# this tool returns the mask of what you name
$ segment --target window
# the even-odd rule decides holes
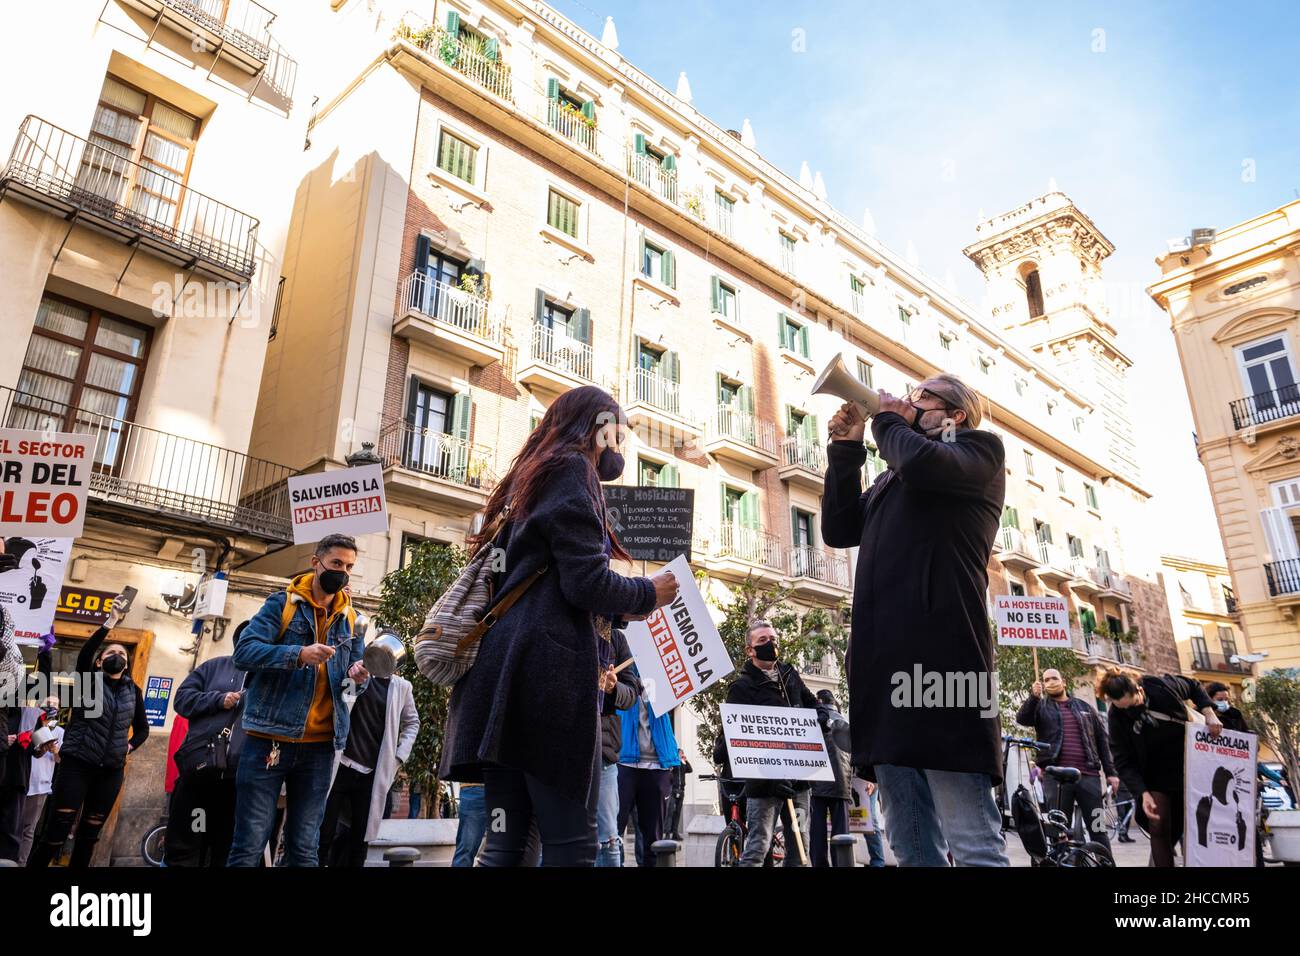
[[[1049,545],[1053,543],[1052,534],[1050,524],[1040,520],[1036,519],[1034,520],[1035,537],[1040,544]]]
[[[675,288],[675,257],[672,252],[642,237],[641,242],[641,273],[647,277],[660,282],[670,288]]]
[[[1032,452],[1026,449],[1023,452],[1024,463],[1026,474],[1030,476],[1034,476],[1034,457]]]
[[[1015,581],[1010,581],[1010,591],[1012,596],[1025,596],[1025,588],[1023,584]]]
[[[445,288],[459,289],[461,276],[471,271],[467,263],[447,255],[445,251],[433,247],[429,237],[421,235],[417,238],[416,269],[423,272],[426,280],[417,292],[420,309],[426,314],[445,318],[443,310],[449,305],[454,311],[456,303],[460,301],[456,296],[450,296],[450,303],[444,304]],[[481,269],[474,270],[481,275]]]
[[[1030,318],[1042,316],[1044,313],[1043,296],[1039,274],[1036,269],[1032,269],[1024,277],[1027,302]]]
[[[1092,634],[1097,630],[1097,623],[1094,611],[1090,608],[1086,607],[1081,607],[1079,613],[1080,622],[1085,636]]]
[[[1094,510],[1099,510],[1098,501],[1095,486],[1086,483],[1084,484],[1085,500],[1088,507]]]
[[[1070,557],[1073,558],[1082,559],[1084,555],[1084,546],[1081,539],[1071,534],[1067,534],[1067,541]]]
[[[7,424],[11,427],[43,430],[48,419],[55,432],[93,432],[102,436],[96,443],[96,464],[111,468],[116,466],[124,430],[112,420],[131,420],[138,400],[149,340],[149,330],[95,309],[46,295],[39,306]]]
[[[797,508],[792,508],[792,535],[793,543],[796,548],[813,548],[815,544],[814,529],[815,515]]]
[[[849,280],[851,294],[858,296],[864,291],[864,282],[856,275],[850,273]]]
[[[551,76],[547,81],[548,115],[549,125],[558,132],[588,149],[595,149],[596,113],[594,101],[583,101],[560,87],[559,79]]]
[[[1294,402],[1300,396],[1297,389],[1287,341],[1284,336],[1276,336],[1266,340],[1237,348],[1238,359],[1248,394],[1253,397],[1256,408],[1273,408],[1279,399],[1283,402]]]
[[[1082,416],[1075,416],[1073,419],[1073,428],[1076,433],[1083,433],[1084,420]]]
[[[781,259],[781,265],[784,271],[790,274],[794,274],[795,270],[796,241],[794,237],[779,231],[778,236]]]
[[[1231,663],[1229,659],[1233,656],[1238,654],[1238,651],[1235,640],[1235,633],[1233,628],[1220,625],[1218,628],[1218,634],[1223,656],[1227,662]]]
[[[872,368],[871,364],[860,358],[857,361],[857,377],[861,383],[868,387],[872,387]]]
[[[412,376],[409,382],[405,440],[402,450],[403,467],[462,480],[467,477],[472,402],[468,394],[452,394],[431,386]]]
[[[1004,505],[1001,520],[1001,527],[1009,527],[1019,530],[1019,526],[1018,511],[1015,507]]]
[[[986,375],[990,374],[990,369],[994,363],[994,360],[991,356],[980,354],[978,358],[978,365],[982,374]]]
[[[644,486],[672,488],[678,487],[678,471],[675,465],[663,464],[639,458],[638,467],[638,484]]]
[[[738,319],[737,296],[735,288],[723,282],[720,278],[715,276],[712,280],[712,311],[734,321]]]
[[[1023,396],[1028,385],[1027,381],[1023,378],[1017,377],[1014,382],[1016,393],[1019,396]]]
[[[572,237],[577,238],[578,234],[579,203],[563,195],[552,188],[549,192],[548,216],[547,223],[553,228]]]
[[[1208,643],[1205,636],[1206,626],[1202,624],[1202,634],[1193,634],[1190,641],[1193,659],[1193,666],[1201,670],[1211,670]]]
[[[911,314],[907,308],[900,305],[898,308],[898,316],[902,325],[907,326],[911,326]]]
[[[729,526],[733,526],[756,530],[760,527],[758,513],[756,492],[741,490],[724,484],[722,499],[722,524]]]
[[[735,201],[720,191],[715,191],[715,207],[717,223],[717,229],[724,234],[730,236],[733,230]]]
[[[941,348],[946,351],[951,351],[951,346],[952,340],[951,336],[941,332],[939,335],[939,339]]]
[[[802,410],[787,406],[787,418],[786,427],[787,435],[798,437],[802,442],[812,445],[818,444],[818,425],[816,417]]]
[[[445,544],[429,538],[404,532],[401,539],[401,545],[399,557],[399,568],[405,568],[410,564],[418,552],[422,551],[428,544],[440,548],[447,548]]]
[[[1057,406],[1057,402],[1051,398],[1046,401],[1046,411],[1048,416],[1052,416]]]
[[[439,142],[437,164],[439,168],[471,184],[475,184],[475,171],[478,148],[442,128],[439,135]]]
[[[1066,478],[1065,473],[1062,469],[1058,468],[1056,470],[1056,475],[1058,491],[1062,493],[1066,493]]]
[[[162,100],[108,75],[105,79],[88,140],[103,150],[85,150],[78,183],[101,197],[119,194],[118,203],[149,219],[180,226],[183,185],[187,180],[194,146],[199,130],[199,121]],[[128,159],[143,168],[128,167],[107,157],[104,152]]]
[[[782,312],[779,317],[780,344],[782,348],[796,353],[805,358],[810,357],[808,327],[797,322]]]

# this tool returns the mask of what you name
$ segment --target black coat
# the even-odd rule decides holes
[[[787,663],[778,661],[776,667],[780,679],[775,681],[767,677],[751,660],[747,660],[728,690],[726,702],[730,704],[773,706],[814,709],[824,730],[830,711],[809,691],[795,668]],[[782,781],[753,779],[746,781],[744,796],[749,797],[770,797],[775,795],[775,790]],[[806,781],[784,781],[797,790],[807,790],[812,785]],[[725,754],[725,742],[721,746]],[[725,735],[721,735],[718,740],[722,741]],[[729,760],[727,773],[730,777]]]
[[[885,764],[927,769],[987,773],[998,782],[1001,778],[1000,728],[995,694],[987,717],[979,701],[991,693],[995,671],[993,643],[987,610],[987,565],[999,526],[1005,491],[1004,450],[1000,437],[988,431],[960,429],[953,441],[932,440],[912,430],[900,415],[882,412],[872,420],[872,436],[889,467],[864,494],[860,477],[867,453],[861,442],[834,441],[829,445],[821,521],[824,543],[837,548],[859,547],[852,616],[849,677],[852,763],[856,768]],[[944,706],[895,706],[894,696],[911,703],[921,696],[908,694],[919,670],[922,684],[930,673],[975,684],[974,700],[946,701]]]
[[[1185,701],[1191,701],[1198,711],[1213,705],[1201,684],[1195,680],[1179,675],[1166,674],[1162,676],[1146,675],[1140,679],[1146,700],[1144,709],[1109,706],[1107,715],[1110,740],[1117,774],[1137,800],[1140,819],[1144,821],[1140,801],[1142,793],[1149,790],[1168,794],[1175,800],[1181,800],[1184,786],[1185,756],[1185,728],[1188,718]],[[1147,711],[1160,715],[1153,719]]]
[[[1031,694],[1022,705],[1016,716],[1017,724],[1035,728],[1036,740],[1052,745],[1048,751],[1037,756],[1035,763],[1041,767],[1054,765],[1058,760],[1063,742],[1063,733],[1059,707],[1055,701],[1045,697],[1038,697]],[[1067,704],[1080,723],[1082,745],[1091,763],[1101,769],[1106,777],[1116,776],[1106,729],[1097,711],[1085,701],[1069,695]]]
[[[138,749],[149,735],[149,727],[143,701],[143,695],[126,672],[114,680],[103,673],[95,659],[109,632],[106,627],[100,626],[82,647],[78,655],[76,669],[83,680],[97,680],[102,682],[102,704],[97,715],[92,716],[84,707],[75,706],[60,749],[60,755],[73,757],[95,766],[114,768],[124,766],[129,745],[132,750]]]
[[[226,655],[212,658],[200,665],[188,675],[177,690],[174,705],[175,712],[189,721],[186,737],[176,752],[180,755],[194,749],[204,748],[228,727],[232,730],[227,748],[227,758],[232,776],[245,736],[239,717],[243,707],[243,698],[233,712],[222,707],[225,694],[243,689],[248,672],[235,668],[233,656]],[[183,763],[178,759],[178,767]]]
[[[598,656],[593,615],[647,614],[655,607],[655,587],[648,577],[627,578],[611,570],[605,548],[607,539],[598,481],[589,460],[574,453],[545,485],[532,513],[505,528],[497,544],[504,545],[506,574],[496,593],[502,595],[543,566],[548,569],[482,639],[476,662],[452,690],[439,778],[462,781],[480,780],[483,763],[491,763],[529,773],[571,799],[585,801],[591,791],[599,728],[597,705]]]
[[[823,733],[828,754],[835,775],[833,781],[815,781],[812,785],[812,795],[826,799],[850,800],[852,795],[852,769],[850,765],[850,755],[836,744],[833,734],[825,729]],[[845,719],[838,712],[831,710],[828,715],[828,722]]]
[[[618,672],[618,683],[614,692],[605,695],[601,720],[602,738],[601,743],[603,764],[618,764],[622,739],[620,710],[626,710],[636,703],[642,692],[642,685],[635,673],[635,664]],[[616,668],[632,655],[622,630],[615,628],[611,635],[614,651],[614,664]]]

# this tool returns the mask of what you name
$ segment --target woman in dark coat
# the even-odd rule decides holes
[[[599,482],[617,479],[623,470],[619,430],[626,420],[617,403],[604,391],[591,385],[566,392],[552,404],[488,502],[482,527],[489,528],[509,508],[495,544],[506,552],[494,593],[500,596],[545,568],[514,606],[483,636],[475,664],[452,690],[440,778],[484,782],[488,819],[503,818],[504,827],[489,826],[483,866],[516,866],[522,862],[531,818],[537,820],[544,866],[592,866],[596,857],[596,813],[600,764],[599,723],[603,693],[615,687],[610,627],[620,618],[642,617],[673,600],[678,585],[666,571],[651,578],[626,578],[610,569],[610,559],[627,557],[610,530]]]

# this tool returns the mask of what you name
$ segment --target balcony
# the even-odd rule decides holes
[[[751,469],[765,469],[778,464],[778,452],[775,426],[770,422],[761,420],[751,414],[739,411],[730,405],[721,405],[714,411],[704,448],[706,452],[720,458],[725,458]]]
[[[277,15],[252,0],[119,0],[125,5],[140,11],[157,24],[165,24],[176,32],[190,39],[196,52],[214,50],[218,57],[253,75],[285,99],[287,105],[291,106],[298,65],[270,35],[269,29]]]
[[[1040,565],[1035,569],[1035,573],[1039,580],[1050,587],[1059,587],[1071,579],[1073,574],[1069,567],[1069,560],[1064,551],[1042,540],[1036,540],[1034,546]]]
[[[1300,595],[1300,559],[1288,559],[1280,561],[1264,563],[1269,593],[1273,597],[1283,597],[1295,595]]]
[[[1100,592],[1102,588],[1097,579],[1097,571],[1086,563],[1086,559],[1075,557],[1070,560],[1070,576],[1069,583],[1071,588],[1087,596],[1093,596]]]
[[[423,272],[415,272],[403,282],[398,318],[394,327],[394,334],[458,357],[476,367],[484,367],[504,359],[503,328],[484,297],[433,279]]]
[[[783,553],[778,536],[729,522],[722,524],[713,540],[709,564],[710,572],[718,577],[737,581],[752,578],[763,583],[777,583],[783,574]]]
[[[192,270],[235,281],[248,280],[254,273],[258,220],[156,171],[31,115],[22,122],[11,154],[0,178],[0,199],[9,194],[59,214],[72,223],[80,223],[105,233],[133,248],[141,248]]]
[[[798,546],[787,550],[787,566],[795,594],[802,598],[838,603],[844,599],[851,589],[850,569],[847,558],[843,555],[807,546]]]
[[[820,493],[823,488],[826,465],[824,449],[820,445],[796,436],[790,436],[782,441],[781,465],[778,473],[781,480]]]
[[[1006,569],[1035,570],[1041,565],[1038,542],[1031,539],[1016,528],[1010,526],[1001,528],[998,539],[1002,548],[997,558]]]
[[[587,117],[579,110],[563,100],[552,99],[547,101],[546,122],[549,127],[568,139],[580,145],[593,154],[598,152],[596,147],[597,135],[595,120]]]
[[[1235,429],[1240,429],[1267,424],[1300,414],[1300,385],[1293,384],[1274,390],[1267,391],[1232,401],[1230,406]]]
[[[1072,628],[1072,644],[1091,663],[1112,662],[1132,666],[1141,666],[1141,656],[1136,646],[1115,640],[1102,631],[1085,632],[1077,628]]]
[[[395,38],[409,43],[427,54],[433,60],[464,76],[483,89],[503,100],[513,104],[512,74],[508,66],[500,62],[499,53],[487,46],[481,47],[458,36],[453,36],[445,28],[435,25],[415,28],[402,21],[395,32]]]
[[[472,515],[484,507],[497,481],[487,467],[487,450],[455,436],[414,426],[403,420],[387,419],[382,422],[377,452],[384,464],[386,493],[390,500],[427,507],[431,505],[448,513],[464,516]]]
[[[521,370],[518,377],[520,383],[558,394],[577,387],[595,384],[593,369],[593,352],[590,345],[567,335],[564,331],[536,323],[532,327],[528,362]]]
[[[638,153],[630,147],[627,151],[627,173],[635,181],[639,183],[674,206],[678,205],[678,178],[676,169],[663,167],[655,157],[646,153]]]
[[[1253,668],[1251,664],[1243,662],[1232,662],[1228,655],[1205,652],[1201,652],[1193,647],[1192,654],[1192,667],[1196,672],[1208,675],[1227,674],[1233,674],[1248,675],[1253,673]]]
[[[1099,597],[1111,597],[1116,600],[1131,602],[1132,598],[1130,586],[1121,574],[1108,568],[1095,568],[1093,577],[1099,586]]]
[[[120,518],[126,523],[138,523],[144,515],[165,517],[201,528],[210,526],[284,544],[293,541],[286,483],[296,470],[235,451],[53,401],[29,392],[0,387],[0,409],[5,427],[92,435],[93,463],[89,487],[90,513]]]
[[[672,447],[701,436],[703,430],[700,423],[683,412],[680,384],[645,368],[636,368],[633,375],[625,408],[630,423],[642,442],[653,447]]]

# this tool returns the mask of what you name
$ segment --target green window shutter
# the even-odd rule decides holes
[[[584,101],[581,107],[581,112],[583,116],[590,120],[595,120],[595,106],[594,101]]]
[[[411,376],[408,382],[407,409],[406,420],[408,424],[414,425],[418,400],[418,395],[420,383],[418,378]]]
[[[669,153],[665,154],[661,162],[661,167],[667,171],[676,171],[676,162],[674,154]]]
[[[792,507],[790,510],[792,537],[792,542],[796,547],[800,545],[799,534],[799,514],[798,509]]]
[[[484,53],[488,60],[495,63],[499,60],[499,40],[496,38],[490,38],[486,41]]]
[[[665,376],[672,382],[677,383],[680,381],[680,366],[678,353],[670,351],[664,353]]]
[[[719,406],[726,404],[727,392],[722,373],[716,371],[715,378]]]
[[[547,96],[549,101],[556,101],[559,97],[559,80],[553,77],[547,79]]]
[[[545,314],[546,298],[546,294],[541,288],[535,289],[535,301],[534,322],[541,324]]]
[[[799,346],[798,350],[802,356],[806,358],[810,356],[809,335],[808,325],[804,325],[799,328],[798,333],[798,342]]]
[[[431,242],[428,236],[420,235],[417,238],[414,268],[417,272],[427,268],[431,249]]]
[[[1085,634],[1092,634],[1096,629],[1096,618],[1094,612],[1088,608],[1082,608],[1080,611],[1080,617]]]
[[[806,432],[804,437],[811,442],[816,442],[819,433],[818,426],[818,421],[816,416],[808,415],[805,419]]]
[[[720,499],[720,519],[721,523],[726,524],[728,519],[727,516],[728,489],[726,485],[720,485],[721,494]]]
[[[788,333],[787,335],[788,322],[784,313],[778,313],[779,343],[782,348],[789,348]]]
[[[647,153],[645,136],[639,132],[634,135],[634,152],[640,155],[644,155]]]
[[[785,419],[787,436],[794,436],[800,433],[800,429],[799,425],[796,421],[794,406],[785,405],[786,421]]]
[[[591,325],[590,310],[586,308],[579,308],[575,314],[574,321],[574,337],[587,345],[591,345]]]
[[[638,246],[637,271],[642,272],[645,266],[646,250],[647,245],[645,235],[641,234],[638,241]]]
[[[659,486],[674,488],[680,487],[678,469],[675,465],[670,464],[664,465],[660,473]]]
[[[670,288],[676,289],[675,255],[670,251],[666,251],[662,254],[661,263],[661,281]]]
[[[739,405],[742,412],[749,415],[753,415],[754,411],[754,394],[752,386],[742,386],[739,391]]]
[[[719,277],[715,276],[711,279],[711,310],[716,313],[721,312],[721,282]]]
[[[468,393],[460,393],[453,396],[452,419],[452,436],[468,441],[470,435],[470,430],[472,407],[472,399]]]
[[[458,12],[454,10],[450,10],[447,14],[447,31],[453,38],[458,37],[460,28],[460,17]]]
[[[757,492],[747,491],[742,497],[741,501],[742,509],[742,522],[743,526],[752,530],[759,530],[759,525]]]

